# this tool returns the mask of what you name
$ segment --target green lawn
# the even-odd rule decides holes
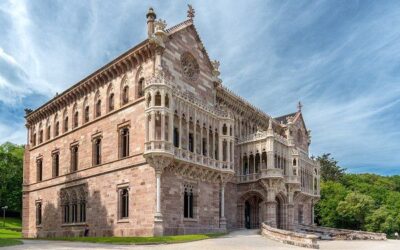
[[[14,239],[6,239],[0,238],[0,247],[10,246],[23,244],[20,240]]]
[[[171,236],[149,237],[71,237],[67,237],[49,238],[49,240],[77,241],[80,242],[100,243],[119,244],[160,244],[180,243],[201,240],[219,237],[226,234],[220,233],[214,233],[212,234],[204,234],[182,235]]]
[[[6,218],[5,223],[5,228],[3,228],[3,219],[0,220],[0,247],[2,247],[16,245],[22,244],[23,243],[19,240],[21,237],[21,219],[15,218]]]
[[[16,228],[20,229],[22,226],[22,222],[20,218],[5,218],[5,228]],[[3,223],[3,218],[1,218],[0,221],[0,228],[4,228]]]

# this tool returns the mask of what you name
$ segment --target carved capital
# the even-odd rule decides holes
[[[146,160],[149,164],[149,165],[155,169],[156,174],[162,174],[163,170],[167,167],[172,163],[172,158],[166,156],[158,155],[151,155],[153,156],[148,156],[147,155]]]

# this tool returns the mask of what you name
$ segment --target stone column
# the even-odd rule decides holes
[[[179,141],[178,143],[179,149],[182,149],[182,134],[183,136],[182,129],[182,120],[181,116],[178,116],[179,122],[179,130],[178,128],[179,132]]]
[[[225,209],[225,197],[224,193],[225,191],[225,187],[226,183],[221,183],[221,211],[220,224],[220,228],[224,228],[222,229],[226,230],[226,226]]]
[[[276,193],[274,189],[269,188],[267,191],[267,200],[266,202],[267,216],[266,220],[267,224],[273,227],[277,227],[277,216],[276,211],[277,207],[277,203],[275,199]]]
[[[164,169],[169,166],[172,161],[172,157],[169,157],[154,155],[150,156],[147,156],[146,159],[150,166],[154,168],[155,172],[155,183],[156,199],[154,221],[154,235],[157,236],[162,236],[164,233],[164,227],[162,211],[162,206],[161,201],[162,203],[161,191],[162,193],[161,184],[161,180],[162,174]]]

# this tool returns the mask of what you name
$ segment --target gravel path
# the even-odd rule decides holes
[[[200,250],[222,250],[227,249],[232,250],[277,249],[275,250],[308,249],[284,244],[270,240],[258,235],[258,230],[242,230],[233,232],[226,236],[218,238],[185,243],[175,244],[151,245],[142,246],[126,245],[95,244],[89,243],[68,242],[54,241],[30,240],[24,240],[24,245],[2,248],[2,250],[63,250],[92,249],[99,250],[114,249],[153,250],[185,250],[189,249]],[[320,241],[320,250],[366,250],[370,249],[379,250],[400,250],[400,241],[390,240],[386,241]]]

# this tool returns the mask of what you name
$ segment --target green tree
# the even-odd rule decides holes
[[[0,205],[2,206],[6,205],[9,207],[8,211],[21,212],[22,206],[22,189],[23,163],[24,147],[22,146],[13,144],[9,142],[0,145]]]
[[[316,204],[315,209],[315,214],[317,223],[324,226],[331,227],[337,227],[342,224],[342,217],[339,216],[337,209],[339,202],[344,200],[347,194],[346,188],[340,183],[332,181],[328,181],[324,182],[321,182],[321,200]]]
[[[354,192],[350,192],[343,201],[340,201],[337,208],[338,215],[345,219],[343,226],[347,228],[360,230],[365,229],[365,220],[372,212],[374,201],[371,197],[367,195]]]
[[[344,174],[346,169],[341,167],[337,165],[338,161],[337,161],[332,157],[331,157],[330,153],[327,153],[317,157],[316,160],[320,162],[321,168],[321,179],[324,181],[340,181]]]

